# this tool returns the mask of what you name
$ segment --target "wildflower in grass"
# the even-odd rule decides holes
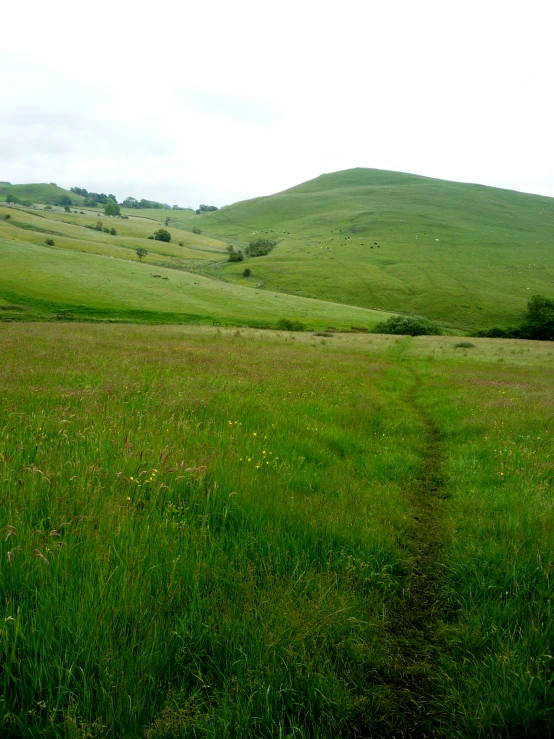
[[[256,464],[256,469],[259,469],[260,467],[259,463],[257,466]]]
[[[251,462],[253,460],[250,458],[248,458],[248,462]]]
[[[253,436],[257,437],[255,436],[257,436],[257,432],[253,432]]]

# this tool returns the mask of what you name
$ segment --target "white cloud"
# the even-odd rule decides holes
[[[3,28],[26,30],[4,35],[0,60],[0,180],[49,181],[190,205],[208,201],[221,204],[282,189],[325,172],[356,166],[394,169],[457,180],[473,181],[554,195],[554,155],[551,143],[549,6],[546,0],[531,0],[527,3],[492,0],[355,2],[348,0],[332,5],[303,0],[265,4],[248,0],[190,5],[161,0],[154,6],[102,0],[87,8],[62,0],[46,4],[30,0],[23,9],[3,8]]]

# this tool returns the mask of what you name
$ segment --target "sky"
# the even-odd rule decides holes
[[[279,191],[327,172],[357,167],[388,169],[554,196],[554,138],[552,134],[552,0],[392,0],[290,1],[212,0],[208,3],[98,1],[89,4],[52,0],[29,0],[3,7],[0,52],[0,182],[47,182],[115,193],[120,201],[129,196],[194,207],[201,203],[222,205]]]

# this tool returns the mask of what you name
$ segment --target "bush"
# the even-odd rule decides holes
[[[276,244],[275,240],[260,238],[256,240],[251,241],[249,245],[245,250],[247,256],[252,257],[257,257],[264,256],[270,253]]]
[[[304,331],[306,328],[305,324],[299,321],[294,321],[287,319],[282,318],[278,321],[276,325],[276,329],[287,331]]]
[[[171,242],[171,235],[165,228],[159,228],[153,235],[153,239],[156,240],[168,243]]]
[[[393,316],[381,323],[377,323],[372,332],[377,333],[416,336],[421,335],[441,335],[441,329],[439,325],[423,317]]]
[[[48,238],[45,240],[45,244],[49,246],[55,246],[55,243],[53,239]]]
[[[245,268],[242,274],[243,274],[243,277],[247,278],[251,276],[251,269],[247,268]]]
[[[111,229],[110,227],[109,233],[112,235],[117,235],[116,229],[112,227]]]
[[[498,327],[494,327],[490,329],[479,330],[475,332],[472,336],[478,337],[493,338],[515,338],[517,334],[517,330],[504,329]]]
[[[474,348],[475,346],[474,344],[470,342],[463,341],[455,344],[455,348],[466,348],[464,349],[470,348]]]
[[[530,339],[554,341],[554,300],[549,299],[541,295],[534,295],[529,299],[525,316],[520,328],[517,332],[520,338]]]
[[[71,213],[69,212],[71,212],[71,208],[67,205],[65,206],[64,207],[65,212]]]
[[[244,256],[241,250],[237,251],[238,252],[232,251],[230,252],[228,261],[231,262],[239,262],[243,261],[244,257]]]
[[[197,234],[195,235],[199,235],[201,234],[201,230],[199,228],[195,227],[192,229],[192,233]]]

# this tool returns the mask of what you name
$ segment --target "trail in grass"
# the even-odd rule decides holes
[[[394,604],[389,629],[397,648],[392,669],[386,677],[390,698],[383,707],[382,719],[393,737],[435,737],[440,735],[437,712],[437,698],[433,695],[431,678],[440,648],[437,635],[440,617],[436,594],[440,575],[439,561],[443,546],[441,523],[441,510],[445,496],[444,483],[441,471],[444,453],[440,429],[419,399],[422,381],[413,369],[408,368],[415,381],[406,398],[406,405],[417,413],[424,425],[424,444],[420,473],[406,488],[406,494],[413,508],[413,514],[407,530],[404,544],[410,553],[410,567],[406,575],[401,597]]]

